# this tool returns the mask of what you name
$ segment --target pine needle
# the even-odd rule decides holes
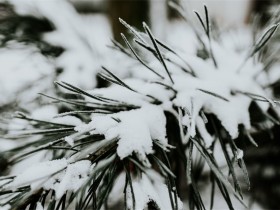
[[[149,28],[145,22],[143,22],[143,26],[146,32],[149,36],[152,42],[159,57],[161,62],[164,67],[164,68],[166,71],[170,80],[171,80],[172,84],[174,84],[174,82],[168,69],[166,65],[162,55],[158,47],[155,39]]]
[[[126,38],[124,34],[121,33],[121,35],[123,39],[136,58],[138,61],[148,69],[158,76],[162,79],[164,79],[164,77],[158,73],[146,64],[137,54],[130,44]]]

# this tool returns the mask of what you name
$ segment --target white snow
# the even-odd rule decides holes
[[[112,85],[107,88],[103,88],[95,89],[88,92],[96,95],[100,95],[111,99],[117,100],[121,102],[125,102],[134,105],[142,105],[145,101],[143,100],[143,96],[140,95],[128,89],[121,86],[116,85]]]
[[[169,90],[167,90],[161,85],[149,82],[146,82],[142,80],[138,79],[124,79],[123,81],[130,87],[134,90],[138,92],[137,93],[130,90],[124,87],[117,85],[111,85],[110,87],[104,88],[95,89],[88,92],[96,95],[100,95],[111,99],[117,100],[121,102],[125,102],[132,105],[141,106],[145,104],[149,104],[149,103],[154,100],[150,98],[146,95],[149,95],[162,102],[168,102],[172,96],[172,92]]]
[[[27,185],[31,185],[31,189],[36,189],[42,182],[47,180],[52,175],[64,169],[67,165],[67,160],[63,158],[63,159],[48,161],[37,163],[27,168],[15,178],[13,182],[6,186],[7,187],[15,189],[15,188]]]
[[[51,120],[53,116],[55,116],[58,112],[58,108],[56,106],[52,105],[45,105],[47,106],[43,106],[36,109],[31,113],[31,117],[35,119],[49,121]]]
[[[37,202],[36,206],[36,210],[44,210],[44,209],[41,203],[39,202]]]
[[[210,147],[213,141],[213,137],[209,134],[205,126],[205,123],[204,123],[202,118],[201,117],[197,117],[196,122],[197,127],[198,131],[200,134],[205,143],[205,145],[207,148]]]
[[[198,41],[193,30],[187,25],[186,25],[184,21],[173,21],[167,25],[167,31],[172,31],[172,33],[168,33],[167,38],[166,36],[167,42],[177,53],[191,54],[195,54],[199,45]]]
[[[166,131],[166,121],[163,109],[158,106],[152,105],[144,105],[139,109],[129,111],[125,111],[114,114],[110,114],[104,115],[94,114],[91,122],[87,126],[87,127],[95,130],[91,133],[104,134],[106,139],[110,139],[119,138],[118,144],[117,153],[121,159],[125,158],[135,152],[143,162],[146,158],[146,154],[149,154],[153,152],[153,140],[158,140],[163,146],[167,146]]]
[[[14,42],[10,42],[8,46],[0,49],[0,61],[1,65],[0,78],[0,105],[6,104],[19,99],[18,97],[25,91],[28,89],[32,89],[32,85],[46,77],[51,77],[54,71],[52,61],[48,59],[38,52],[38,50],[36,47],[28,46]],[[30,101],[32,97],[30,94],[20,99],[24,100],[25,102]],[[34,85],[33,87],[40,90],[41,86],[45,86],[47,83],[39,85]]]
[[[64,158],[62,159],[54,160],[50,161],[40,162],[26,168],[20,173],[16,177],[12,182],[5,186],[5,188],[10,189],[15,189],[22,186],[30,185],[32,190],[35,190],[43,186],[44,190],[53,189],[56,191],[56,199],[58,199],[67,191],[75,191],[81,187],[84,182],[88,177],[89,171],[91,166],[91,162],[87,160],[78,161],[74,163],[69,163],[69,161]]]
[[[20,174],[25,170],[31,166],[35,166],[38,163],[43,162],[52,158],[50,156],[47,152],[48,151],[40,151],[36,153],[27,157],[21,161],[15,164],[11,168],[9,172],[10,175],[14,175],[15,176]],[[17,146],[20,146],[19,142]]]
[[[91,162],[87,160],[82,160],[84,161],[79,161],[75,163],[71,164],[69,164],[63,176],[61,176],[59,184],[55,185],[56,199],[57,199],[61,198],[66,191],[74,191],[78,190],[87,179],[88,177],[89,171],[91,164]]]
[[[23,0],[21,1],[11,0],[18,14],[35,16],[41,18],[48,18],[54,26],[55,30],[44,34],[44,40],[53,45],[62,47],[66,50],[55,60],[55,65],[65,70],[58,76],[57,80],[67,81],[70,84],[84,88],[92,88],[96,86],[96,75],[100,69],[101,64],[108,63],[112,56],[105,56],[110,53],[110,52],[106,45],[110,44],[110,37],[112,37],[112,33],[109,21],[107,17],[103,15],[79,15],[72,4],[65,0],[50,0],[46,2],[45,0]]]
[[[18,143],[13,140],[4,139],[0,138],[0,152],[2,152],[12,149],[18,145]]]
[[[242,159],[244,155],[244,154],[243,150],[239,149],[238,148],[237,153],[236,155],[237,159]]]
[[[0,180],[0,186],[2,189],[2,185],[3,186],[11,181],[10,179],[2,179],[4,180]]]
[[[13,118],[9,123],[7,127],[9,131],[10,134],[13,130],[19,130],[29,128],[31,127],[26,120],[15,118]]]
[[[225,31],[222,33],[221,40],[220,44],[225,48],[231,51],[241,52],[242,53],[247,51],[251,47],[253,43],[252,34],[253,33],[251,28],[249,27],[251,26],[247,26],[245,27],[240,27],[232,29],[230,29],[227,31]]]
[[[74,126],[81,125],[82,123],[82,121],[78,118],[74,116],[59,116],[61,117],[57,117],[51,120],[52,122],[57,123],[68,125],[72,125]]]
[[[248,92],[264,96],[266,95],[259,84],[254,80],[254,75],[260,71],[262,67],[261,63],[254,64],[250,58],[240,72],[238,72],[238,68],[245,58],[244,53],[242,54],[232,51],[226,50],[217,44],[215,42],[214,47],[214,52],[218,65],[217,70],[210,59],[206,61],[196,57],[186,57],[186,59],[190,64],[198,77],[196,78],[189,76],[172,75],[175,83],[172,87],[179,92],[173,102],[177,106],[182,107],[188,110],[192,110],[191,116],[187,116],[183,117],[183,123],[189,128],[189,132],[192,137],[196,134],[195,126],[199,125],[200,133],[209,144],[211,142],[211,138],[207,133],[206,129],[203,128],[200,119],[197,123],[197,118],[200,110],[215,114],[232,138],[236,138],[239,134],[238,129],[238,124],[243,124],[247,130],[251,128],[248,108],[252,101],[249,97],[240,94],[232,95],[232,92],[238,91],[243,92]],[[268,109],[269,105],[268,103],[258,103],[265,112]],[[228,101],[221,99],[199,90],[204,90],[213,93],[222,97]]]
[[[277,63],[273,65],[270,69],[268,73],[269,83],[271,84],[277,81],[278,79],[279,81],[280,75],[280,70],[279,72],[280,67],[280,63],[278,61]]]
[[[58,112],[58,107],[54,105],[45,105],[32,111],[31,116],[34,119],[38,120],[42,120],[60,124],[71,125],[76,126],[82,124],[82,122],[79,118],[72,116],[57,116]]]
[[[67,136],[66,138],[65,136],[65,140],[70,146],[74,146],[74,140],[71,136]]]

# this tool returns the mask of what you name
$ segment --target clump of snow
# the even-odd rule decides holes
[[[211,146],[214,139],[213,138],[208,132],[206,128],[205,124],[202,118],[201,117],[197,117],[196,122],[197,129],[198,131],[205,143],[205,145],[208,149]]]
[[[238,129],[238,125],[243,124],[246,129],[250,129],[251,127],[249,112],[249,108],[251,101],[248,97],[244,96],[235,96],[237,97],[232,97],[230,103],[225,106],[225,104],[220,102],[216,104],[211,107],[212,109],[211,111],[220,119],[222,124],[224,127],[229,133],[233,139],[238,137],[239,133]]]
[[[196,135],[196,126],[199,124],[200,133],[209,144],[211,142],[211,138],[203,127],[201,120],[197,120],[200,110],[216,115],[233,139],[239,135],[238,128],[238,124],[243,124],[247,130],[251,128],[249,113],[249,107],[253,99],[241,94],[233,94],[237,91],[242,92],[248,92],[259,95],[265,96],[266,94],[261,87],[255,80],[254,75],[262,69],[262,65],[260,63],[254,64],[252,59],[248,60],[239,73],[240,64],[244,61],[245,57],[234,51],[229,52],[216,44],[214,44],[214,52],[218,64],[218,68],[215,68],[211,60],[203,60],[197,57],[187,57],[187,61],[193,69],[197,77],[173,75],[174,82],[173,88],[178,92],[176,97],[173,102],[179,107],[192,111],[191,116],[183,116],[183,124],[189,128],[189,132],[192,137]],[[260,107],[266,112],[270,104],[266,103],[259,103]],[[213,96],[218,95],[219,97]],[[210,95],[207,91],[211,93]]]
[[[100,134],[104,134],[106,139],[119,138],[118,144],[117,153],[121,159],[125,158],[135,152],[142,161],[146,160],[146,155],[153,152],[153,140],[157,140],[161,144],[164,146],[167,146],[166,132],[166,119],[164,114],[163,109],[158,106],[152,105],[143,105],[143,107],[135,110],[119,112],[119,113],[103,115],[95,114],[93,115],[92,120],[86,127],[93,129],[92,133]]]

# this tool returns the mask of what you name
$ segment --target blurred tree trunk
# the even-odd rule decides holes
[[[271,16],[270,10],[274,5],[275,7],[279,6],[279,0],[252,0],[252,13],[254,14],[258,14],[260,15],[260,19],[261,23],[259,24],[264,24],[268,22]]]
[[[180,19],[181,17],[178,12],[174,9],[168,6],[168,0],[166,2],[167,7],[167,11],[168,19],[171,20],[176,19]],[[170,0],[176,4],[180,5],[181,0]]]
[[[82,0],[84,1],[78,0],[69,0],[75,7],[78,12],[81,13],[101,13],[106,12],[107,8],[107,1],[99,0],[93,0],[95,1],[89,0]]]
[[[122,42],[122,37],[121,39],[120,33],[124,32],[126,31],[125,27],[120,24],[119,20],[119,16],[121,18],[131,25],[139,29],[142,28],[142,22],[144,21],[148,23],[149,23],[148,19],[149,15],[149,1],[147,0],[109,0],[108,10],[110,19],[112,26],[114,38],[118,41]]]

